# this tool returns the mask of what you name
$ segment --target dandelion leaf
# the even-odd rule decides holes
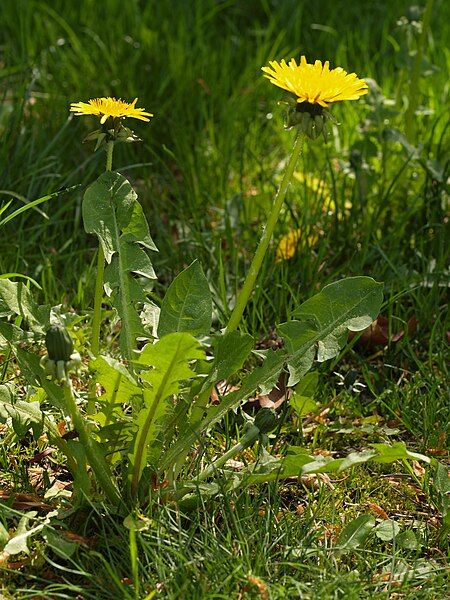
[[[349,330],[358,331],[368,326],[378,314],[382,300],[382,285],[367,277],[355,277],[328,285],[318,294],[301,305],[295,314],[299,319],[280,325],[279,330],[285,342],[285,348],[276,351],[270,350],[261,366],[253,370],[243,379],[240,389],[226,395],[217,406],[210,407],[205,417],[197,427],[184,435],[174,443],[162,459],[163,468],[167,468],[200,434],[222,419],[228,411],[233,409],[259,389],[263,394],[271,390],[277,383],[281,371],[287,366],[290,372],[289,387],[297,384],[312,366],[319,349],[319,342],[323,343],[320,358],[326,354],[328,358],[335,355],[344,342],[343,332]]]
[[[0,317],[17,316],[22,317],[26,322],[33,333],[42,334],[49,325],[50,317],[50,306],[36,304],[29,289],[23,282],[14,282],[8,279],[0,279]]]
[[[371,277],[352,277],[327,285],[317,294],[305,302],[295,311],[293,316],[299,319],[280,325],[278,329],[285,341],[286,346],[291,356],[288,361],[290,376],[288,386],[294,386],[311,367],[314,359],[320,362],[331,359],[337,355],[346,341],[348,331],[361,331],[370,325],[376,317],[380,309],[382,301],[382,284],[375,282]]]
[[[208,378],[208,384],[214,383],[220,380],[224,380],[229,378],[241,368],[248,357],[252,348],[254,341],[252,337],[248,334],[237,331],[231,331],[222,335],[218,335],[213,338],[214,354],[214,358]]]
[[[28,431],[32,429],[34,438],[37,439],[43,431],[43,415],[38,401],[29,402],[21,400],[14,400],[11,395],[11,390],[8,390],[7,386],[2,384],[0,387],[0,422],[5,423],[10,417],[13,429],[19,438],[23,438]]]
[[[226,395],[218,405],[212,406],[208,409],[206,416],[198,426],[188,431],[184,432],[177,442],[172,445],[161,460],[161,464],[163,469],[168,467],[177,457],[182,452],[194,442],[198,438],[201,433],[220,421],[229,411],[234,409],[243,401],[252,395],[258,388],[262,390],[269,389],[273,389],[286,362],[286,355],[284,351],[274,351],[270,350],[261,366],[256,368],[244,378],[239,389]]]
[[[100,385],[102,393],[97,399],[99,410],[92,418],[101,426],[97,433],[102,442],[107,444],[109,453],[120,450],[132,437],[131,424],[131,419],[126,413],[125,409],[130,406],[134,408],[139,407],[142,402],[142,390],[122,363],[109,356],[100,356],[90,363],[90,368],[93,373],[96,384]],[[119,458],[118,455],[112,458]]]
[[[314,371],[305,375],[297,385],[295,388],[293,393],[289,400],[289,403],[293,408],[298,416],[301,417],[315,410],[316,404],[314,397],[319,379],[318,371]]]
[[[143,391],[143,406],[134,419],[133,424],[135,433],[129,458],[130,462],[130,475],[132,491],[136,491],[139,480],[145,466],[149,463],[152,468],[156,470],[156,461],[161,452],[164,429],[174,409],[174,396],[179,392],[181,382],[195,377],[195,373],[190,366],[191,361],[205,359],[205,354],[198,342],[192,335],[184,332],[177,332],[165,336],[155,344],[147,344],[135,361],[136,369],[142,369],[140,377],[147,385]]]
[[[208,282],[198,261],[196,259],[192,264],[179,274],[170,285],[162,302],[158,328],[158,337],[179,331],[186,331],[195,336],[209,334],[212,320],[212,300]]]
[[[341,551],[347,551],[355,549],[363,545],[367,539],[375,525],[375,519],[372,515],[364,514],[359,516],[346,525],[339,536],[337,544]]]
[[[120,337],[120,344],[122,352],[126,358],[131,359],[136,343],[136,337],[145,334],[139,315],[139,307],[146,302],[145,281],[156,278],[151,262],[146,250],[157,250],[150,235],[148,225],[136,195],[127,179],[117,172],[105,172],[86,190],[83,201],[83,218],[86,231],[97,236],[102,247],[107,265],[104,275],[104,288],[119,316],[122,322]]]
[[[30,520],[36,517],[37,513],[36,511],[29,511],[23,515],[20,519],[15,532],[11,535],[9,540],[3,549],[4,556],[9,556],[22,553],[29,554],[28,539],[35,534],[43,529],[44,524],[40,524],[34,527],[30,528]]]

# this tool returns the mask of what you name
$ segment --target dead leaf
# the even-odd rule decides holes
[[[334,491],[335,487],[326,473],[313,473],[311,474],[306,474],[301,476],[300,479],[301,483],[306,487],[313,490],[318,490],[321,482]]]
[[[284,394],[275,401],[271,399],[270,394],[268,395],[263,395],[259,396],[254,400],[259,400],[259,404],[261,408],[267,408],[276,409],[280,407],[282,403],[286,400],[287,394]],[[276,394],[273,395],[276,396]]]
[[[263,600],[269,600],[269,595],[268,588],[266,583],[260,579],[252,575],[248,575],[246,579],[250,582],[249,583],[256,587],[257,587],[260,597]]]
[[[418,324],[418,321],[416,316],[414,315],[408,320],[407,324],[408,334],[410,335],[416,332]]]
[[[210,88],[203,78],[199,78],[198,77],[197,82],[199,85],[208,96],[209,94],[210,96],[211,92]]]
[[[211,390],[210,399],[211,404],[216,405],[220,403],[220,399],[215,387]]]
[[[92,548],[96,546],[97,542],[97,537],[90,537],[82,536],[73,532],[68,531],[63,534],[68,540],[86,548]]]
[[[66,422],[64,421],[59,421],[57,424],[57,428],[59,433],[61,436],[62,438],[66,432]]]
[[[44,458],[50,455],[57,450],[56,449],[55,447],[49,447],[47,448],[41,452],[36,454],[31,458],[28,461],[29,464],[37,463],[41,462]]]
[[[30,559],[23,559],[23,560],[12,562],[7,563],[7,568],[10,570],[18,570],[29,564],[30,564]]]
[[[254,409],[256,404],[256,408],[269,408],[276,409],[280,407],[283,402],[290,398],[292,391],[291,389],[286,387],[286,378],[285,373],[281,373],[276,385],[267,395],[260,395],[248,399],[242,408],[249,410]]]
[[[36,491],[42,486],[43,482],[43,477],[44,469],[40,466],[36,467],[28,467],[27,471],[30,484]],[[49,471],[46,472],[50,475]]]
[[[217,382],[214,387],[211,391],[210,398],[210,402],[213,404],[220,404],[220,397],[226,396],[228,394],[239,389],[239,388],[230,384],[226,380],[222,380]]]
[[[357,344],[360,346],[367,348],[373,348],[376,346],[384,346],[396,343],[402,339],[405,335],[405,330],[389,335],[389,319],[381,315],[380,314],[374,322],[367,328],[363,332],[359,338]],[[415,315],[408,320],[406,330],[409,336],[411,335],[416,331],[418,322]],[[349,337],[351,339],[357,335],[359,335],[355,332],[350,332]]]
[[[382,507],[375,503],[369,502],[368,505],[369,507],[376,515],[384,520],[388,520],[389,518],[388,514],[386,513]]]
[[[7,502],[12,498],[12,502],[10,505],[13,509],[22,510],[29,510],[33,509],[44,510],[52,510],[55,508],[53,506],[44,502],[38,497],[30,494],[9,492],[0,491],[0,501]]]
[[[342,529],[342,525],[338,524],[323,524],[323,534],[318,536],[318,540],[322,541],[329,540],[336,542],[340,533]]]
[[[413,470],[416,476],[420,478],[424,476],[425,474],[425,469],[418,461],[414,460],[413,460],[411,464]]]

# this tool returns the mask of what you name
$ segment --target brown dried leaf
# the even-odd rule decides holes
[[[38,463],[42,461],[42,460],[56,451],[56,447],[49,447],[44,450],[43,451],[36,454],[31,458],[28,461],[29,464]]]
[[[286,378],[284,373],[281,373],[276,385],[267,395],[261,395],[248,399],[243,408],[248,410],[256,408],[269,408],[276,409],[280,407],[282,403],[290,397],[292,390],[286,387]]]
[[[53,506],[44,502],[38,497],[31,494],[19,493],[0,491],[0,501],[4,501],[6,502],[13,498],[12,502],[11,507],[18,510],[29,510],[33,509],[44,510],[53,510]]]
[[[66,432],[66,422],[64,421],[59,421],[57,424],[57,428],[60,435],[63,436]]]
[[[277,409],[286,399],[286,394],[283,394],[279,399],[275,401],[271,399],[270,394],[268,395],[262,395],[255,398],[255,401],[259,401],[259,406],[262,408],[266,408]]]
[[[25,566],[30,564],[30,559],[21,559],[23,560],[13,562],[9,562],[7,565],[8,570],[18,570],[24,567]]]
[[[64,532],[64,536],[70,541],[80,545],[86,548],[94,548],[97,543],[97,537],[90,537],[82,536],[73,532],[67,531],[69,532]]]
[[[425,469],[418,461],[414,460],[413,460],[411,464],[413,470],[416,476],[419,478],[423,477],[425,474]]]
[[[388,520],[389,518],[388,514],[386,513],[382,507],[375,503],[369,501],[368,505],[369,507],[376,515],[384,520]]]
[[[405,334],[405,329],[393,334],[389,338],[389,319],[381,315],[380,314],[374,322],[367,328],[362,333],[358,340],[358,345],[368,348],[373,348],[376,346],[385,346],[390,343],[396,343],[402,339]],[[415,315],[407,321],[407,331],[410,336],[416,331],[418,322]],[[351,339],[358,334],[350,332],[349,338]]]
[[[408,334],[410,335],[416,332],[417,331],[418,321],[416,316],[414,315],[408,320],[407,324]]]
[[[261,599],[264,600],[269,600],[269,595],[268,588],[266,583],[260,579],[252,575],[248,575],[247,578],[250,584],[251,584],[257,588]]]

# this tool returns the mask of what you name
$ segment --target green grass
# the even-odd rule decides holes
[[[158,588],[160,598],[277,598],[293,597],[316,598],[388,598],[393,591],[414,598],[441,598],[450,583],[445,569],[437,527],[424,521],[415,489],[402,479],[362,470],[340,483],[329,484],[307,481],[302,485],[295,482],[276,488],[271,486],[228,497],[202,507],[199,513],[183,516],[172,507],[163,507],[154,515],[141,516],[142,530],[136,537],[139,559],[140,598]],[[133,563],[127,543],[129,532],[115,516],[107,517],[100,506],[73,522],[86,547],[68,561],[56,555],[44,567],[42,556],[44,549],[37,545],[33,564],[26,571],[7,578],[5,591],[13,589],[19,598],[72,598],[78,593],[88,599],[135,598],[132,583]],[[361,511],[370,512],[369,503],[381,503],[403,530],[415,531],[420,536],[422,548],[406,550],[372,536],[363,548],[347,553],[340,552],[333,545],[341,528]],[[253,582],[257,579],[266,593],[266,597]],[[402,580],[401,573],[406,567],[409,573]],[[402,503],[402,513],[398,509],[399,497]],[[45,581],[51,572],[53,581]],[[8,587],[8,580],[16,583]]]
[[[321,140],[306,144],[298,170],[323,180],[336,209],[332,215],[322,211],[323,197],[298,180],[291,186],[275,240],[294,227],[304,232],[296,255],[288,261],[275,261],[276,242],[265,260],[258,285],[242,325],[264,345],[276,324],[289,318],[299,303],[329,282],[350,275],[368,274],[385,283],[384,315],[393,334],[405,329],[410,318],[417,319],[417,328],[395,343],[365,348],[351,344],[334,364],[322,368],[319,401],[331,411],[304,431],[301,442],[313,450],[341,451],[386,439],[383,425],[399,430],[388,439],[402,439],[416,452],[438,451],[437,457],[445,463],[450,431],[448,374],[448,167],[449,145],[448,26],[444,1],[435,1],[421,72],[413,149],[403,138],[413,56],[417,43],[414,24],[406,27],[397,21],[412,10],[405,1],[352,3],[327,0],[310,4],[290,0],[123,2],[5,0],[0,11],[0,204],[14,196],[13,208],[60,189],[80,183],[80,187],[24,213],[2,229],[0,239],[0,273],[19,272],[34,278],[42,288],[35,293],[41,302],[59,304],[83,314],[92,309],[96,242],[84,233],[80,212],[83,190],[104,168],[104,153],[80,142],[93,127],[93,120],[69,116],[68,103],[106,95],[134,99],[155,115],[150,124],[134,123],[143,143],[118,146],[114,166],[132,181],[144,207],[159,254],[152,257],[159,279],[154,292],[160,299],[171,279],[195,258],[199,258],[215,296],[215,328],[225,327],[237,290],[241,287],[295,134],[282,129],[282,108],[276,104],[284,94],[261,77],[260,69],[267,61],[306,54],[309,60],[320,58],[376,81],[381,91],[333,109],[339,123],[326,146]],[[316,491],[301,485],[262,488],[209,503],[195,514],[181,517],[171,505],[148,514],[149,524],[137,537],[141,586],[138,596],[125,578],[133,579],[128,532],[118,518],[95,505],[84,521],[62,519],[62,527],[96,539],[94,548],[81,547],[69,562],[51,553],[37,536],[30,560],[23,569],[4,573],[4,596],[18,598],[142,598],[161,582],[160,598],[263,598],[265,584],[270,598],[390,598],[394,592],[409,598],[441,598],[449,582],[444,571],[448,549],[426,480],[420,496],[413,496],[411,475],[400,465],[393,468],[400,484],[388,484],[388,469],[360,468],[331,488],[322,483]],[[362,549],[340,556],[323,532],[324,525],[340,525],[369,510],[368,501],[377,503],[404,527],[424,530],[424,545],[412,552],[371,538]],[[36,441],[26,447],[9,432],[0,432],[4,442],[0,457],[0,488],[33,492],[24,460],[38,450]],[[380,574],[398,570],[401,564],[431,566],[431,572],[407,579],[400,587]],[[339,385],[340,377],[348,374],[366,386],[360,394]],[[296,438],[295,423],[289,418],[277,444]],[[317,244],[307,239],[310,226],[323,231]],[[8,514],[7,526],[17,524],[18,515]],[[223,434],[227,440],[234,435],[233,423]],[[263,588],[249,582],[249,575],[260,579]],[[299,503],[306,509],[301,517],[295,510]],[[266,516],[256,516],[263,505]]]

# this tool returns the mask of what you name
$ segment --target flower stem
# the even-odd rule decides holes
[[[101,308],[103,296],[103,280],[105,264],[105,259],[102,246],[99,243],[97,258],[97,268],[95,286],[94,304],[92,325],[91,344],[91,350],[94,356],[98,356],[100,349],[100,337],[101,315]],[[108,141],[106,150],[107,154],[105,171],[112,171],[112,159],[113,155],[114,141]]]
[[[85,424],[85,420],[79,411],[76,404],[70,379],[67,377],[62,386],[64,393],[65,403],[74,427],[78,434],[79,440],[83,447],[86,455],[87,461],[94,473],[96,480],[110,502],[117,507],[122,501],[118,490],[115,485],[108,465],[101,451],[95,444],[89,431]]]
[[[259,438],[260,434],[260,430],[256,425],[252,424],[248,429],[241,441],[231,448],[205,469],[199,473],[199,474],[193,481],[198,483],[205,480],[213,475],[230,460],[245,449],[253,445]],[[182,486],[173,494],[173,499],[178,502],[190,491],[188,488]]]
[[[265,255],[274,230],[289,186],[302,148],[301,137],[300,132],[296,138],[290,159],[287,166],[280,186],[277,193],[265,227],[242,288],[237,299],[225,332],[229,332],[234,330],[238,327],[247,304],[253,290]]]
[[[105,171],[111,171],[112,169],[112,161],[114,145],[114,142],[115,141],[111,140],[107,142],[107,146],[106,151],[107,155],[106,162],[106,166]]]
[[[92,324],[91,350],[94,356],[98,356],[100,347],[100,336],[101,314],[101,309],[103,294],[103,279],[105,264],[104,254],[102,246],[99,244],[97,256],[97,267],[95,287],[94,306]]]
[[[194,481],[203,481],[212,475],[220,468],[225,465],[227,461],[233,459],[238,453],[252,445],[258,440],[260,433],[259,428],[255,425],[251,425],[249,429],[240,442],[235,445],[200,473]]]

